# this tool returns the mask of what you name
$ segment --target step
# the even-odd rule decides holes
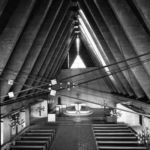
[[[144,146],[135,146],[137,147],[133,146],[126,146],[128,147],[120,146],[98,146],[97,148],[101,150],[107,149],[108,150],[146,150],[146,147]]]

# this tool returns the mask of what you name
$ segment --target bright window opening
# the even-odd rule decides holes
[[[74,61],[71,67],[71,69],[80,68],[86,68],[86,67],[84,63],[79,55],[78,54]]]
[[[89,28],[93,34],[93,37],[94,35],[96,41],[98,41],[98,40],[87,19],[82,10],[79,11],[80,13],[81,16],[79,16],[78,17],[80,24],[80,28],[83,33],[87,39],[87,40],[91,46],[93,50],[93,51],[98,58],[98,59],[102,64],[103,66],[107,66],[104,59],[103,58],[99,50],[100,48],[103,53],[104,54],[105,54],[103,49],[99,42],[97,42],[99,47],[98,48],[96,44],[95,43],[95,42],[92,37],[84,22],[85,21]],[[107,74],[109,75],[111,73],[108,67],[106,67],[104,68]],[[112,75],[109,76],[110,78],[114,83],[115,85],[115,80]],[[81,15],[84,19],[84,21],[82,20]]]
[[[3,145],[4,140],[3,142],[4,138],[3,128],[4,130],[3,126],[3,122],[1,122],[1,145]]]
[[[80,41],[79,34],[78,36],[77,34],[76,41],[77,55],[71,67],[71,69],[80,68],[86,68],[86,67],[84,63],[79,54],[80,50]]]

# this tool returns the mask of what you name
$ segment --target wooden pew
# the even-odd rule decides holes
[[[36,132],[41,133],[39,132],[46,133],[54,133],[55,135],[55,129],[31,129],[27,132]]]
[[[53,140],[54,137],[54,133],[49,133],[43,132],[45,133],[41,132],[27,132],[22,135],[24,136],[48,136],[52,137]]]
[[[49,142],[47,141],[29,141],[21,140],[17,140],[16,142],[15,140],[15,145],[19,145],[30,146],[45,146],[46,148],[46,150],[47,150],[49,146]]]
[[[12,145],[10,150],[46,150],[45,146],[32,146],[18,145]]]
[[[37,137],[39,136],[28,136],[30,137],[26,136],[22,136],[21,135],[20,140],[31,141],[48,141],[50,144],[52,142],[52,138],[51,137],[43,136]]]

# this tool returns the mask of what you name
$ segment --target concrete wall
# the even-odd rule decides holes
[[[147,128],[148,130],[149,135],[150,133],[150,118],[144,117],[143,120],[143,127]]]
[[[127,112],[119,110],[116,111],[121,115],[118,117],[117,118],[117,122],[123,122],[127,124],[132,127],[133,130],[137,133],[142,133],[142,129],[143,130],[149,133],[150,135],[150,118],[142,116],[141,123],[140,122],[140,115]],[[127,111],[136,112],[134,111],[133,110],[126,107],[120,104],[117,104],[117,108],[119,108]]]
[[[1,139],[2,139],[4,140],[0,142],[2,142],[1,145],[3,145],[3,148],[9,146],[6,143],[8,142],[14,137],[21,132],[24,128],[30,124],[29,115],[29,108],[25,108],[27,109],[23,109],[25,110],[21,112],[19,111],[14,112],[10,113],[11,114],[7,116],[2,119],[3,122],[1,124]],[[20,115],[19,119],[22,123],[18,125],[13,125],[12,127],[12,123],[13,121],[11,119],[11,115],[16,113],[19,113],[19,117]]]
[[[79,102],[81,103],[85,103],[91,107],[96,108],[100,108],[99,104],[102,105],[104,105],[104,103],[108,103],[106,104],[111,107],[115,107],[115,105],[118,101],[109,95],[105,95],[105,93],[100,93],[99,91],[93,90],[88,89],[80,87],[76,87],[78,88],[73,88],[69,91],[66,90],[60,91],[57,93],[57,98],[56,96],[55,101],[58,101],[58,97],[61,97],[62,104],[66,105],[70,105],[70,104]],[[96,104],[91,104],[94,103]],[[86,102],[87,101],[89,102]],[[90,103],[91,102],[93,103]],[[96,105],[97,104],[99,105]]]
[[[130,126],[140,126],[139,117],[139,115],[137,114],[127,112],[125,111],[136,112],[134,111],[133,110],[126,107],[121,104],[117,104],[117,108],[125,110],[126,111],[117,110],[117,113],[119,113],[119,116],[117,118],[117,122],[123,122],[129,125]]]
[[[92,68],[80,69],[65,69],[61,70],[60,74],[56,77],[60,80],[71,76],[73,76],[75,77],[73,77],[70,79],[64,80],[64,82],[71,81],[71,82],[75,82],[77,81],[81,83],[94,78],[99,77],[104,75],[101,75],[99,70],[98,70],[91,72],[90,71],[90,70],[97,69],[96,67],[94,68],[93,66]],[[104,79],[104,78],[97,80],[87,83],[81,86],[86,86],[88,88],[101,91],[110,92],[111,92],[110,88],[107,85]],[[82,73],[86,72],[88,71],[90,72],[79,76],[75,76],[74,75],[82,74]]]
[[[46,101],[40,102],[31,106],[31,117],[34,118],[40,118],[47,117],[47,101],[45,100]],[[40,110],[41,109],[43,110]]]

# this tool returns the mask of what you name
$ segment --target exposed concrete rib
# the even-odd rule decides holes
[[[55,52],[56,52],[60,50],[56,48],[59,46],[60,46],[62,41],[64,40],[67,33],[68,28],[67,27],[68,23],[66,22],[70,21],[68,19],[69,15],[68,15],[69,13],[68,12],[70,11],[65,12],[67,13],[67,15],[65,14],[63,14],[67,16],[64,17],[62,23],[60,24],[64,27],[63,28],[59,28],[59,30],[58,30],[53,42],[52,43],[51,48],[50,46],[48,54],[45,60],[43,65],[42,66],[40,71],[39,72],[40,76],[39,74],[40,77],[36,79],[39,81],[39,82],[44,80],[45,81],[44,79],[47,78],[48,74],[51,69],[51,65],[52,63],[56,63],[54,57],[55,59]],[[35,86],[40,85],[38,84],[40,83],[36,82],[32,84]]]
[[[150,37],[147,35],[137,19],[134,15],[132,11],[126,2],[127,1],[109,0],[109,2],[115,13],[127,36],[135,50],[138,55],[149,52],[150,46]],[[134,68],[138,72],[140,80],[138,80],[142,82],[143,86],[142,86],[145,92],[149,98],[150,100],[150,76],[147,74],[142,66]],[[143,65],[148,73],[150,74],[150,62],[146,62],[148,63],[144,63]],[[142,61],[150,57],[148,56],[146,56],[140,59]]]
[[[87,9],[84,3],[82,2],[84,1],[80,1],[80,3],[79,3],[81,8],[85,14],[88,20],[91,24],[91,28],[92,26],[95,33],[97,33],[97,31],[95,27],[94,25],[93,27],[94,22],[94,20],[90,18],[93,18],[89,16],[91,16],[91,15]],[[117,80],[115,83],[114,81],[109,78],[111,77],[107,77],[107,81],[109,82],[108,86],[114,87],[113,88],[116,92],[117,93],[122,94],[120,93],[124,93],[124,92],[120,84],[119,85],[117,81],[119,80]],[[103,64],[100,64],[100,62],[97,57],[97,56],[93,51],[93,47],[89,44],[90,48],[91,48],[91,52],[93,52],[94,56],[95,54],[98,66],[100,66]],[[88,38],[87,39],[87,35],[84,34],[84,31],[83,33],[81,29],[81,33],[84,35],[84,39],[85,38],[87,43],[89,43]],[[100,71],[101,76],[102,75],[106,75],[106,73],[104,69]],[[92,36],[93,34],[92,32],[89,28],[89,30]],[[98,36],[100,42],[101,42],[101,40],[100,36]],[[100,45],[103,46],[103,50],[105,48],[104,45]],[[98,32],[100,35],[99,29]],[[100,46],[99,48],[101,49]],[[99,44],[98,42],[97,44]],[[99,43],[101,44],[103,43],[101,43]]]
[[[89,0],[90,1],[85,1],[86,7],[88,7],[88,8],[98,27],[98,28],[102,35],[102,37],[100,37],[100,33],[95,32],[99,38],[100,42],[103,47],[103,49],[105,54],[106,55],[102,57],[105,59],[106,64],[114,63],[115,61],[115,60],[112,56],[110,49],[114,50],[118,49],[118,48],[114,40],[106,26],[101,17],[96,6],[93,2]],[[114,77],[116,82],[118,86],[118,88],[120,88],[122,93],[124,94],[131,95],[129,96],[134,95],[134,93],[128,82],[122,73],[122,72],[115,74],[112,76]],[[113,71],[114,70],[119,70],[119,69],[118,65],[110,67],[109,68],[112,73]],[[103,42],[105,41],[100,39],[104,38],[106,42],[107,43]],[[107,58],[107,59],[104,58],[108,57]]]
[[[65,27],[66,28],[63,34],[63,35],[60,40],[59,43],[58,42],[56,49],[55,47],[55,51],[53,55],[53,60],[50,64],[49,62],[49,66],[46,70],[44,74],[44,77],[46,78],[50,77],[49,78],[53,77],[51,75],[55,72],[53,72],[55,69],[54,64],[57,65],[59,58],[60,54],[61,56],[62,48],[61,50],[62,45],[66,43],[67,38],[69,38],[67,35],[69,31],[68,29],[70,29],[70,24],[71,26],[70,21],[67,25],[67,28]]]
[[[21,33],[22,32],[24,27],[31,12],[35,2],[35,0],[26,1],[24,0],[20,0],[18,6],[15,11],[12,15],[10,19],[2,33],[0,37],[0,75],[2,74],[3,70],[4,69],[9,58],[17,42]]]
[[[150,38],[143,28],[142,26],[136,17],[133,13],[131,9],[128,5],[126,1],[121,1],[119,4],[117,0],[111,0],[113,1],[109,1],[117,17],[125,32],[127,36],[134,48],[134,49],[138,55],[140,55],[149,52],[150,46]],[[150,62],[148,62],[143,64],[145,68],[149,75],[150,75]],[[145,60],[145,59],[149,58],[149,55],[142,58],[141,57],[141,61]]]
[[[34,69],[33,67],[34,74],[34,75],[38,76],[34,79],[36,80],[29,80],[31,81],[27,83],[30,85],[33,85],[34,86],[38,84],[37,80],[39,82],[42,77],[45,70],[45,68],[47,68],[49,60],[50,61],[49,57],[51,56],[53,50],[51,48],[52,45],[56,45],[55,44],[54,40],[56,40],[56,34],[58,39],[60,37],[57,34],[61,26],[62,22],[69,7],[68,1],[65,0],[61,7],[59,12],[56,18],[52,28],[51,29],[51,30],[42,49],[42,51],[44,51],[47,53],[43,55],[45,56],[40,58],[43,60],[39,62],[41,62],[38,66],[34,66],[37,68],[35,68],[37,70],[34,70]],[[65,8],[65,13],[64,11]]]
[[[50,70],[50,66],[54,61],[54,57],[56,56],[54,56],[57,46],[59,46],[61,38],[62,38],[62,34],[63,36],[67,33],[64,33],[65,29],[66,29],[67,21],[68,17],[69,17],[68,15],[69,11],[66,12],[66,14],[65,12],[63,17],[60,17],[64,19],[62,20],[61,24],[63,27],[62,29],[60,25],[59,29],[57,31],[56,35],[53,39],[51,46],[49,48],[49,52],[46,58],[44,63],[41,68],[39,74],[40,78],[36,78],[39,80],[42,79],[43,76],[45,79],[48,73],[45,72],[48,72]],[[45,77],[44,75],[45,73]]]
[[[4,10],[6,5],[7,5],[8,0],[1,0],[0,3],[0,17],[2,15],[3,11]]]
[[[99,62],[97,62],[97,60],[93,53],[92,54],[92,50],[90,49],[92,49],[88,43],[88,42],[85,35],[84,35],[82,32],[81,37],[83,40],[85,44],[86,46],[87,44],[87,48],[88,46],[91,52],[92,57],[93,55],[93,60],[97,65],[98,66],[99,66]],[[111,81],[109,77],[107,77],[103,80],[105,80],[106,84],[111,91],[112,92],[118,93],[117,92],[117,90]],[[99,41],[101,42],[102,45],[104,43],[102,41],[104,40]],[[98,71],[100,72],[101,75],[101,71],[103,70]],[[103,47],[104,49],[104,44]]]
[[[12,91],[16,92],[21,90],[23,86],[23,85],[27,79],[29,76],[30,78],[29,74],[31,71],[37,59],[38,58],[45,41],[46,41],[46,39],[51,28],[51,24],[52,24],[50,19],[49,18],[50,15],[55,13],[54,10],[55,9],[50,9],[48,12],[43,24],[33,44],[25,61],[23,66],[20,71],[20,72],[17,77],[15,81],[20,83],[22,84],[13,87]],[[53,3],[50,7],[50,8],[54,7]],[[58,7],[60,4],[56,3]],[[52,0],[50,2],[51,4]]]
[[[150,1],[148,0],[132,0],[137,8],[143,19],[146,25],[150,32],[150,14],[149,16],[150,12]]]
[[[59,13],[62,6],[63,0],[60,4],[56,3],[59,1],[53,1],[56,2],[52,4],[52,6],[53,8],[57,8],[57,11],[55,11],[55,9],[52,9],[49,13],[47,17],[48,17],[48,22],[49,20],[50,24],[48,35],[46,38],[46,41],[45,41],[43,46],[42,47],[41,51],[31,71],[29,76],[37,76],[38,73],[47,55],[49,50],[48,48],[51,43],[51,39],[52,40],[54,35],[54,31],[55,31],[58,25],[56,26],[54,26],[54,25],[56,21],[56,17],[57,19],[58,13]],[[27,79],[25,83],[25,84],[29,85],[33,85],[31,84],[35,81],[33,80],[37,77],[32,78],[34,79]],[[21,88],[23,89],[26,87]]]
[[[2,78],[9,79],[7,80],[11,79],[15,80],[15,79],[23,64],[35,39],[38,32],[44,20],[49,8],[50,4],[50,2],[46,0],[44,2],[43,0],[41,4],[41,1],[37,2],[35,6],[37,6],[33,11],[31,19],[31,21],[29,21],[26,27],[23,32],[21,37],[14,50],[7,64],[7,67],[15,71],[16,72],[15,74],[13,73],[8,69],[7,68],[3,71]],[[9,86],[5,80],[3,83],[2,81],[2,94],[5,95],[6,95],[10,88],[10,84]]]
[[[60,62],[60,57],[62,54],[63,52],[64,54],[64,50],[62,49],[63,45],[65,45],[67,40],[68,40],[69,37],[70,39],[71,30],[72,32],[71,27],[71,22],[68,22],[67,26],[64,32],[65,34],[65,35],[61,37],[60,41],[56,49],[55,50],[54,56],[53,59],[54,59],[52,63],[50,65],[49,63],[49,68],[47,68],[47,71],[45,73],[45,78],[52,78],[52,74],[53,75],[57,65],[58,65],[59,60]]]
[[[127,52],[132,51],[132,47],[130,43],[126,37],[115,17],[109,5],[106,1],[101,1],[103,2],[97,1],[95,0],[95,2],[100,11],[101,15],[105,21],[105,22],[115,41],[118,46],[119,48],[120,46],[121,51],[120,51],[117,49],[114,50],[116,51],[112,51],[113,56],[115,57],[116,61],[124,60],[125,58],[127,59],[128,57],[124,57],[125,50]],[[139,83],[135,77],[138,76],[135,74],[134,76],[134,69],[131,68],[131,71],[130,69],[127,71],[123,71],[124,74],[130,85],[133,89],[135,93],[138,98],[144,97],[145,94]],[[126,66],[127,68],[129,63],[130,66],[130,63],[126,62],[125,63],[119,64],[120,68],[124,67]]]
[[[53,72],[52,77],[56,77],[56,75],[59,71],[60,73],[60,70],[67,56],[68,51],[69,51],[71,46],[73,42],[73,37],[71,37],[71,32],[70,35],[67,41],[66,40],[66,44],[64,44],[62,48],[64,52],[64,54],[63,52],[60,56],[59,62],[56,66],[54,73]]]

